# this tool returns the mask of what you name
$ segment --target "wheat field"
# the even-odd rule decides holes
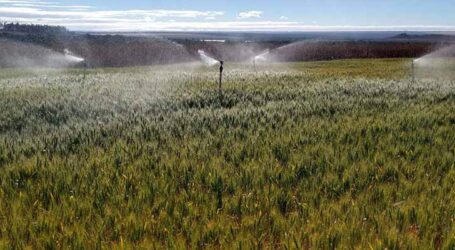
[[[35,248],[42,249],[103,249],[107,248],[138,249],[226,248],[233,249],[455,249],[455,85],[454,80],[424,77],[411,81],[408,59],[375,59],[266,65],[260,65],[256,73],[250,65],[228,64],[224,76],[222,101],[218,96],[216,68],[208,69],[196,64],[114,69],[28,70],[2,69],[0,75],[0,248],[11,249]]]

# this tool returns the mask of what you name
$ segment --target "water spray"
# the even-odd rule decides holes
[[[64,52],[65,59],[71,64],[77,64],[81,63],[85,61],[85,59],[77,56],[72,53],[72,52],[67,49],[65,49]]]
[[[202,50],[198,50],[198,53],[201,59],[206,65],[210,67],[215,65],[219,63],[220,61],[221,60],[217,60],[209,56]]]
[[[254,57],[253,58],[253,66],[255,71],[257,71],[257,67],[256,66],[257,62],[262,61],[267,61],[267,58],[266,58],[269,53],[270,55],[270,50],[268,49],[262,52],[258,55]]]
[[[68,63],[68,64],[80,67],[82,66],[83,70],[83,82],[85,82],[86,78],[87,70],[88,66],[87,62],[84,58],[80,57],[77,56],[67,49],[64,50],[64,55],[65,59]]]

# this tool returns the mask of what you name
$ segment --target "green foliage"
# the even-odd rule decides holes
[[[413,83],[407,78],[407,62],[402,60],[351,60],[343,61],[262,66],[256,74],[244,66],[234,65],[226,70],[223,103],[219,102],[216,81],[218,73],[188,65],[178,70],[177,66],[145,68],[91,70],[84,80],[82,72],[16,73],[0,78],[0,248],[199,248],[250,248],[377,249],[454,248],[455,191],[455,84],[447,80],[419,80]]]

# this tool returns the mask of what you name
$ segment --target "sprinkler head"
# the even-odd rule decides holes
[[[224,71],[223,70],[224,61],[220,61],[222,60],[218,61],[220,62],[220,71]]]

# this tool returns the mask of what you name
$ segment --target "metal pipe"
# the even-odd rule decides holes
[[[84,66],[83,74],[84,78],[83,76],[84,83],[85,83],[87,71],[88,65],[86,61],[84,61],[83,68]]]
[[[218,61],[220,62],[220,66],[219,70],[220,68],[219,83],[219,95],[220,101],[221,103],[223,98],[222,87],[222,81],[223,69],[224,61]]]

